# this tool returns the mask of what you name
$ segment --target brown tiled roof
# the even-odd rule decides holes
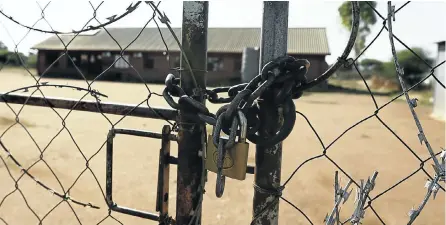
[[[165,51],[166,49],[157,28],[146,28],[141,31],[141,28],[106,28],[110,35],[103,29],[92,35],[79,35],[68,45],[68,50],[85,50],[108,51],[120,51],[118,44],[110,37],[112,36],[123,48],[132,43],[127,49],[129,51]],[[241,53],[245,47],[255,47],[259,46],[260,38],[260,28],[208,28],[208,52]],[[328,55],[330,54],[326,32],[325,28],[289,28],[288,35],[288,54],[299,54]],[[44,50],[60,50],[64,48],[61,42],[57,36],[53,36],[34,46],[33,49]],[[160,28],[167,45],[171,51],[179,51],[179,48],[174,39],[167,28]],[[61,39],[67,44],[71,41],[74,35],[60,35]],[[174,31],[181,41],[181,28],[174,28]],[[141,32],[140,36],[133,42],[136,37]]]

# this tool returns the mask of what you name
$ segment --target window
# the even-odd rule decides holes
[[[153,69],[154,67],[155,60],[149,56],[145,56],[147,57],[144,57],[144,68],[149,69]]]
[[[65,59],[67,64],[67,67],[70,68],[74,68],[74,64],[77,67],[81,66],[80,65],[80,54],[76,52],[69,52],[69,58],[67,54],[62,60]]]
[[[129,68],[129,66],[127,62],[129,62],[129,57],[128,55],[124,55],[123,54],[122,59],[120,55],[115,55],[115,59],[116,63],[115,64],[115,68]]]
[[[135,58],[141,58],[142,57],[142,53],[140,52],[136,53],[134,53],[133,56]]]
[[[207,70],[210,71],[221,71],[223,68],[223,62],[222,58],[218,57],[208,57]]]
[[[81,60],[81,62],[85,62],[88,61],[88,55],[86,54],[81,54],[81,58],[80,56]]]
[[[234,62],[234,72],[241,72],[242,64],[242,60],[240,59],[235,59]]]
[[[52,64],[53,64],[52,68],[57,68],[59,64],[58,57],[59,59],[59,53],[57,52],[48,52],[46,55],[46,65],[49,66]],[[54,61],[54,65],[53,63]]]

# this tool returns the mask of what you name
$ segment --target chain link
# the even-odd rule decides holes
[[[212,114],[203,104],[184,94],[184,92],[179,86],[179,78],[175,78],[172,74],[167,75],[163,95],[168,104],[173,108],[197,114],[198,119],[206,123],[214,126],[213,138],[215,146],[219,147],[220,130],[229,135],[229,140],[225,146],[230,149],[235,143],[237,124],[236,110],[241,110],[248,117],[248,140],[258,145],[270,146],[284,140],[291,133],[295,120],[295,108],[293,100],[301,96],[297,88],[306,84],[306,80],[305,75],[310,65],[309,61],[304,59],[296,59],[290,56],[283,56],[271,61],[264,66],[260,74],[255,77],[248,83],[244,83],[229,87],[222,87],[211,90],[206,90],[207,99],[212,103],[230,103],[220,107],[216,115]],[[258,118],[258,111],[255,101],[270,101],[283,108],[284,114],[284,124],[276,135],[268,139],[262,139],[256,133],[262,122]],[[230,97],[222,98],[217,95],[225,92]],[[173,99],[173,97],[180,97],[177,104]]]

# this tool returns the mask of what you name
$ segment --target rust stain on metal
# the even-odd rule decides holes
[[[181,201],[183,203],[183,207],[178,208],[177,210],[177,214],[184,215],[182,216],[189,215],[189,209],[192,209],[193,207],[192,202],[192,189],[190,185],[188,185],[184,184],[182,179],[180,180],[178,180],[178,186],[182,187],[177,194],[177,200]]]
[[[160,218],[165,219],[168,217],[169,201],[169,187],[170,169],[170,165],[168,159],[170,156],[170,141],[169,137],[171,130],[169,125],[164,125],[162,132],[163,137],[162,140],[162,147],[160,151],[160,165],[159,172],[161,176],[158,181],[162,183],[161,187],[157,187],[162,190],[158,190],[160,195],[158,201],[159,208],[160,212]]]
[[[264,2],[261,43],[260,69],[269,61],[281,56],[286,55],[287,47],[288,17],[288,2],[276,2],[269,1]],[[255,184],[259,187],[266,190],[274,190],[280,187],[280,181],[282,158],[282,145],[279,143],[271,147],[266,148],[261,146],[256,146],[256,152],[255,161],[256,165],[255,180]],[[272,203],[276,205],[263,212],[255,222],[255,224],[270,225],[278,225],[279,198],[272,193],[268,193],[255,189],[253,201],[253,216],[255,217]],[[274,136],[283,123],[283,112],[272,102],[266,100],[259,103],[260,109],[259,117],[262,122],[259,130],[259,134],[266,138]]]
[[[202,195],[200,185],[202,174],[203,165],[202,160],[199,156],[199,151],[202,150],[202,142],[203,130],[199,129],[199,121],[194,121],[186,117],[191,113],[181,110],[179,114],[178,153],[177,182],[177,203],[176,224],[188,224],[193,214],[196,213],[200,214],[195,207]],[[207,64],[207,34],[208,2],[204,1],[196,2],[187,1],[183,3],[182,47],[185,55],[191,67],[192,72],[187,69],[181,72],[180,80],[180,84],[184,91],[198,101],[204,102],[203,92],[195,90],[198,88],[204,88],[206,85],[205,72]],[[187,67],[186,58],[182,56],[181,67]],[[198,215],[196,223],[201,224],[201,217]]]

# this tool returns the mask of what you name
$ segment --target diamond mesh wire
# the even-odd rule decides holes
[[[373,102],[375,110],[369,115],[350,126],[327,145],[312,124],[310,119],[302,112],[296,111],[307,123],[319,141],[322,148],[321,154],[309,158],[300,163],[283,184],[284,194],[288,192],[287,186],[304,166],[319,159],[325,159],[350,180],[358,189],[359,194],[355,212],[351,213],[352,217],[345,220],[342,224],[351,222],[354,217],[362,219],[365,212],[370,210],[382,224],[386,224],[385,219],[380,216],[379,211],[373,207],[373,203],[393,191],[397,187],[419,173],[429,178],[428,192],[420,207],[416,210],[412,210],[409,219],[412,223],[422,210],[432,193],[436,194],[438,190],[445,191],[444,187],[435,183],[444,179],[444,162],[437,158],[442,152],[434,152],[430,146],[416,113],[414,101],[408,96],[410,92],[432,76],[443,88],[445,87],[434,73],[437,68],[442,65],[445,61],[433,66],[421,57],[393,33],[391,27],[393,22],[388,19],[407,6],[408,2],[396,10],[389,6],[388,16],[384,17],[372,5],[368,4],[382,20],[382,27],[378,33],[357,57],[344,61],[346,67],[352,66],[363,81]],[[151,89],[141,73],[124,56],[128,49],[141,35],[144,29],[151,23],[155,23],[166,48],[167,55],[171,54],[156,18],[158,8],[138,2],[130,5],[121,15],[113,15],[107,18],[107,22],[101,23],[97,17],[97,13],[103,3],[95,6],[91,3],[92,15],[79,31],[65,32],[54,30],[45,16],[45,11],[49,4],[40,7],[41,16],[33,25],[26,25],[15,19],[2,10],[0,12],[6,19],[19,26],[27,29],[25,35],[16,43],[6,29],[4,30],[14,42],[14,54],[8,56],[5,63],[0,66],[0,73],[15,58],[26,73],[35,83],[6,92],[2,97],[19,91],[29,93],[28,99],[35,95],[39,95],[45,98],[44,90],[52,88],[72,89],[82,93],[77,103],[90,98],[97,102],[97,111],[107,123],[108,128],[116,128],[127,116],[116,117],[116,122],[101,109],[100,101],[108,96],[92,88],[96,81],[106,78],[117,62],[123,60],[132,71],[132,76],[144,86],[146,97],[135,105],[133,109],[145,105],[150,108],[149,100],[153,95],[162,96]],[[0,136],[0,145],[4,154],[0,155],[1,163],[0,168],[4,168],[10,178],[7,182],[13,184],[13,189],[0,198],[0,213],[6,201],[16,195],[22,199],[26,208],[31,212],[37,224],[44,224],[49,215],[55,213],[62,205],[66,205],[70,213],[74,215],[73,219],[76,223],[83,224],[92,222],[81,219],[78,206],[87,207],[105,214],[96,224],[102,224],[109,220],[122,224],[120,220],[115,217],[111,210],[103,211],[99,204],[90,202],[87,198],[71,196],[70,191],[74,189],[85,174],[91,174],[105,201],[105,196],[101,179],[102,175],[98,175],[91,167],[90,163],[102,153],[106,142],[105,137],[99,148],[90,154],[85,154],[82,145],[76,138],[77,134],[72,132],[67,121],[74,109],[68,110],[65,115],[48,103],[46,109],[52,111],[57,120],[61,123],[60,127],[54,135],[48,133],[49,141],[43,145],[38,143],[30,129],[30,124],[21,118],[27,104],[16,107],[9,103],[4,99],[4,103],[13,115],[11,123]],[[363,182],[354,179],[350,172],[344,169],[328,152],[331,147],[359,125],[373,118],[380,122],[391,135],[395,137],[419,163],[419,166],[406,176],[380,193],[374,193],[372,186],[375,181]],[[402,92],[384,104],[379,105],[374,95],[359,68],[358,61],[363,54],[374,44],[377,38],[385,34],[384,30],[388,31],[391,47],[394,52],[394,39],[410,51],[431,69],[430,73],[415,85],[408,87],[401,79]],[[86,75],[76,62],[69,47],[73,40],[86,31],[103,30],[120,49],[118,56],[108,67],[89,80]],[[43,71],[40,76],[36,76],[18,50],[20,44],[31,32],[40,32],[55,35],[64,47],[62,54]],[[415,151],[380,116],[380,112],[403,96],[406,97],[407,102],[419,130],[419,140],[425,144],[430,156],[424,159]],[[63,132],[67,134],[84,164],[79,173],[72,182],[63,182],[55,167],[50,165],[53,160],[47,160],[46,156],[50,147]],[[145,23],[138,34],[134,37],[130,43],[124,46],[114,37],[107,27],[133,13],[138,9],[145,10],[149,9],[152,15]],[[41,81],[47,74],[59,61],[65,59],[77,71],[76,77],[85,83],[86,87],[62,84],[50,84]],[[25,178],[29,178],[44,190],[50,193],[59,200],[45,212],[37,211],[35,207],[28,203],[28,198],[21,184]],[[25,132],[25,136],[31,140],[38,155],[32,162],[23,163],[17,155],[19,150],[17,143],[12,143],[5,141],[5,136],[13,129],[18,127]],[[273,201],[270,205],[277,204],[281,199],[302,214],[310,224],[316,224],[321,220],[312,218],[305,213],[305,209],[293,203],[282,195],[277,195],[277,201]],[[44,166],[54,180],[51,185],[43,181],[50,178],[41,178],[33,172],[33,168]],[[430,173],[425,167],[430,160],[434,162],[436,174]],[[397,76],[403,75],[398,63],[398,59],[394,56]],[[15,224],[5,217],[0,214],[0,220],[5,224]],[[35,28],[38,23],[45,23],[50,29]],[[73,36],[66,42],[61,36],[68,34]],[[165,16],[158,19],[163,23],[169,19]],[[170,125],[176,127],[175,123],[165,120]],[[337,225],[341,223],[340,218],[336,218]],[[375,182],[379,183],[379,175]],[[90,25],[95,22],[99,25]]]

